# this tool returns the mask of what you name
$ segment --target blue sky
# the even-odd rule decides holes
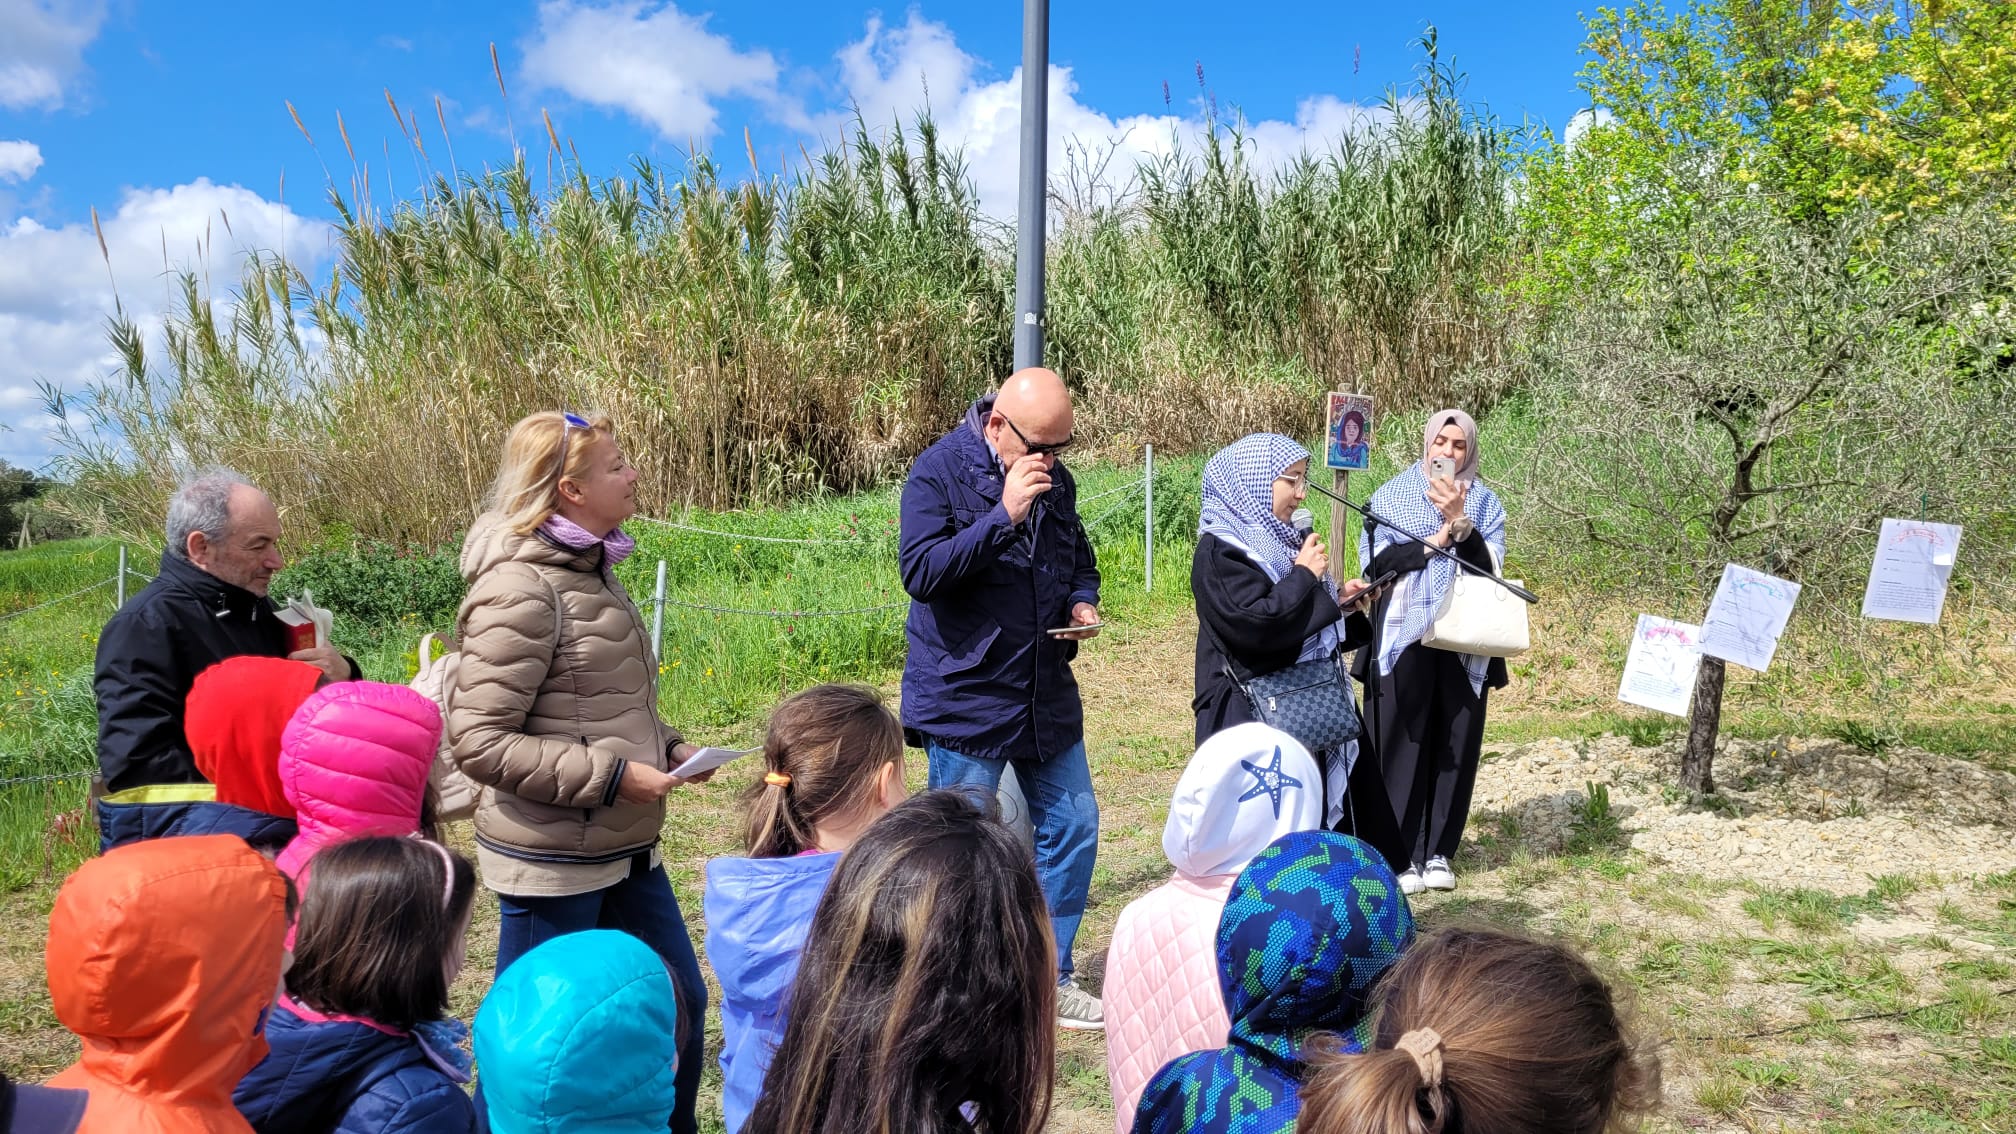
[[[110,370],[102,324],[116,297],[146,323],[158,322],[163,264],[208,266],[228,281],[244,248],[280,248],[312,266],[328,266],[326,169],[347,185],[353,169],[337,130],[338,113],[381,205],[415,186],[415,157],[395,126],[385,92],[417,120],[432,160],[446,165],[440,118],[461,168],[509,162],[513,137],[540,161],[546,149],[542,111],[596,173],[623,173],[634,153],[677,162],[691,143],[710,149],[732,177],[746,174],[745,129],[766,172],[837,131],[854,103],[878,123],[930,103],[947,135],[964,144],[984,205],[1003,214],[1012,209],[1022,6],[1012,0],[884,6],[845,3],[556,0],[539,3],[162,4],[145,0],[0,0],[0,428],[0,459],[37,467],[52,453],[36,382],[78,391]],[[1244,113],[1263,163],[1325,143],[1410,79],[1423,27],[1438,26],[1443,54],[1469,75],[1468,96],[1509,121],[1562,125],[1584,104],[1576,83],[1582,27],[1577,6],[1559,3],[1269,4],[1052,0],[1052,166],[1065,139],[1138,156],[1195,130],[1202,112],[1197,67],[1221,113]],[[109,274],[89,220],[96,207],[113,263]],[[287,115],[289,100],[316,141],[312,148]],[[500,93],[489,51],[494,42],[508,95]]]

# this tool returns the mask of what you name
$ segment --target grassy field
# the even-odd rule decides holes
[[[2016,875],[1885,874],[1853,893],[1831,894],[1731,876],[1712,862],[1663,860],[1631,847],[1628,831],[1598,823],[1571,847],[1538,835],[1504,815],[1479,814],[1460,860],[1463,890],[1419,903],[1424,925],[1480,921],[1559,936],[1585,950],[1631,991],[1646,1030],[1665,1039],[1669,1103],[1657,1129],[1865,1131],[2016,1130],[2016,899]],[[1087,504],[1106,577],[1107,631],[1080,656],[1093,769],[1102,809],[1100,857],[1078,953],[1081,972],[1097,988],[1113,921],[1127,902],[1167,876],[1158,840],[1170,789],[1189,753],[1188,674],[1194,631],[1186,589],[1197,463],[1169,462],[1157,480],[1156,591],[1143,592],[1136,468],[1090,467],[1080,475]],[[1731,681],[1727,730],[1734,736],[1829,736],[1906,761],[1966,760],[2016,771],[2010,616],[1962,590],[1937,631],[1863,624],[1853,636],[1821,616],[1796,622],[1771,673]],[[890,559],[895,496],[884,492],[775,512],[679,517],[741,539],[635,522],[642,549],[621,573],[635,595],[649,597],[657,559],[667,561],[668,594],[680,602],[742,610],[815,611],[877,606],[900,599]],[[862,679],[892,687],[901,652],[900,608],[836,617],[768,618],[678,607],[667,609],[663,685],[668,717],[707,743],[747,743],[779,693],[827,679]],[[1536,611],[1536,644],[1491,715],[1492,768],[1516,766],[1539,738],[1617,733],[1645,745],[1669,738],[1680,722],[1619,711],[1614,689],[1635,604],[1627,596],[1563,594],[1562,580],[1526,573],[1548,601]],[[42,967],[42,928],[58,882],[89,847],[78,779],[0,788],[5,932],[0,934],[0,1070],[33,1080],[73,1058],[76,1045],[50,1017]],[[77,770],[90,764],[89,658],[108,601],[100,591],[0,624],[0,778]],[[708,858],[734,852],[744,770],[674,796],[663,850],[697,937],[701,873]],[[116,545],[83,542],[0,557],[0,615],[111,577]],[[1069,1033],[1061,1037],[1055,1130],[1111,1130],[1101,1039]],[[416,613],[373,628],[345,625],[339,635],[375,678],[403,680],[423,619]],[[494,957],[495,903],[484,902],[455,1005],[466,1017],[481,999]],[[710,1070],[702,1114],[716,1114],[717,1076]],[[925,768],[914,757],[907,772],[921,786]]]

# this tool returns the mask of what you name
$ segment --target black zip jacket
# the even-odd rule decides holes
[[[98,759],[107,794],[151,784],[203,782],[188,747],[184,729],[184,702],[196,676],[213,664],[233,656],[287,656],[287,634],[272,602],[211,575],[180,556],[164,553],[158,577],[125,604],[104,627],[97,646],[94,685],[99,714]],[[361,678],[361,669],[349,658],[352,679]]]

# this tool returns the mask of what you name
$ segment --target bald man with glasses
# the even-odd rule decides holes
[[[932,788],[970,786],[992,796],[1005,769],[1012,766],[1029,804],[1038,873],[1052,916],[1059,968],[1058,1024],[1083,1031],[1104,1028],[1100,1002],[1073,979],[1072,945],[1084,911],[1096,851],[1098,817],[1084,744],[1082,701],[1070,666],[1080,642],[1097,634],[1100,575],[1077,509],[1075,481],[1058,457],[1073,441],[1073,406],[1064,382],[1051,370],[1029,367],[971,405],[963,423],[925,450],[914,463],[901,499],[900,568],[911,602],[906,627],[908,647],[902,687],[902,718],[909,744],[926,750]]]

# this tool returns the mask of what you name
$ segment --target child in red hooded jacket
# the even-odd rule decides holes
[[[276,855],[295,837],[295,812],[284,796],[278,773],[281,735],[290,719],[321,683],[323,674],[315,665],[281,658],[242,656],[221,661],[198,675],[185,702],[184,730],[195,764],[208,783],[148,785],[104,798],[102,811],[123,833],[120,844],[150,838],[207,834],[235,834],[268,855]]]

